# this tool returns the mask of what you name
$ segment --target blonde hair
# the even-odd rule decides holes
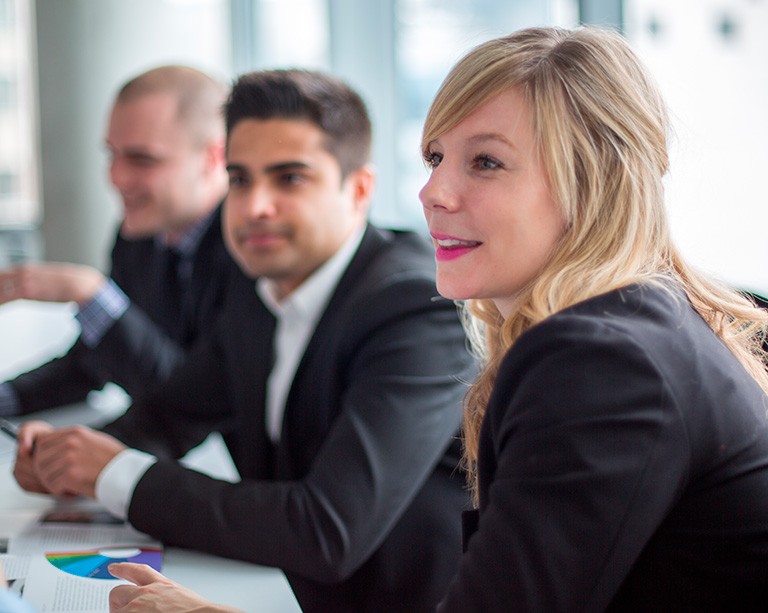
[[[478,433],[502,357],[522,333],[552,314],[591,297],[634,283],[657,283],[670,279],[685,291],[697,311],[767,393],[768,381],[762,347],[768,315],[740,294],[695,272],[681,257],[671,240],[666,217],[662,180],[669,163],[667,149],[668,115],[656,84],[623,38],[615,32],[583,26],[577,29],[530,28],[478,45],[454,66],[442,84],[426,117],[421,146],[426,157],[430,143],[460,122],[487,100],[512,87],[523,93],[532,111],[536,144],[543,161],[555,202],[560,204],[566,223],[565,232],[542,271],[518,296],[516,311],[504,319],[490,300],[470,300],[465,303],[466,327],[474,348],[484,362],[483,371],[466,395],[464,422],[465,456],[471,485],[475,488]]]

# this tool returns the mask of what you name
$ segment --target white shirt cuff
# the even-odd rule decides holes
[[[136,486],[146,472],[157,460],[155,456],[133,449],[127,449],[118,454],[106,465],[97,478],[95,489],[96,498],[110,513],[122,519],[127,519],[129,505]]]

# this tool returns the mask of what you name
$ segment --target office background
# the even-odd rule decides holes
[[[548,24],[571,26],[583,21],[621,28],[645,58],[662,86],[675,121],[667,199],[674,235],[684,254],[694,263],[733,285],[768,293],[768,242],[763,235],[768,219],[768,198],[763,184],[768,165],[768,0],[385,0],[32,0],[0,0],[0,265],[30,257],[86,263],[104,268],[119,213],[119,201],[108,183],[104,132],[111,101],[121,82],[141,71],[162,63],[189,63],[229,81],[244,71],[261,68],[297,66],[329,70],[346,79],[362,93],[370,109],[375,127],[374,159],[380,178],[372,213],[373,220],[389,226],[424,228],[417,194],[426,177],[418,149],[420,126],[430,100],[450,65],[473,44],[524,26]]]

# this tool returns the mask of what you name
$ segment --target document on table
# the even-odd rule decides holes
[[[7,553],[0,555],[12,584],[11,589],[20,593],[25,601],[42,613],[108,613],[108,593],[117,585],[125,582],[112,577],[108,571],[108,565],[114,562],[128,561],[148,564],[158,570],[162,570],[162,544],[135,530],[128,524],[115,519],[99,508],[90,504],[84,507],[68,505],[48,513],[38,522],[8,540]]]

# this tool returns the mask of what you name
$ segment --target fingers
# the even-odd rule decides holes
[[[41,481],[34,466],[33,454],[36,440],[40,436],[53,431],[50,425],[41,421],[31,421],[25,423],[20,427],[17,437],[17,453],[13,473],[14,477],[21,488],[34,493],[51,493]]]
[[[35,447],[31,460],[34,471],[41,484],[53,494],[59,496],[77,495],[95,497],[96,481],[104,468],[115,456],[126,448],[120,441],[106,434],[81,426],[74,426],[40,434],[34,439]]]
[[[108,570],[113,576],[130,581],[135,584],[141,586],[157,581],[166,582],[171,583],[163,575],[148,565],[125,562],[110,564]]]
[[[22,299],[51,302],[66,302],[73,301],[82,305],[94,296],[105,279],[103,275],[94,268],[65,263],[27,263],[0,271],[0,304],[11,300]]]
[[[52,432],[54,428],[45,422],[41,421],[29,421],[21,425],[17,437],[17,455],[22,456],[31,456],[35,446],[35,442],[38,437],[44,434]]]
[[[30,492],[47,494],[51,493],[40,480],[32,464],[31,460],[21,460],[17,459],[13,469],[13,474],[19,486],[23,489]]]
[[[12,269],[10,270],[0,271],[0,304],[2,304],[17,299],[17,283],[15,277],[16,276]]]
[[[111,613],[159,613],[203,611],[210,613],[243,613],[232,608],[214,604],[192,591],[170,580],[148,566],[130,563],[116,563],[109,566],[110,573],[115,577],[135,582],[137,585],[120,585],[111,590],[109,600]]]
[[[5,302],[20,299],[24,299],[37,300],[41,289],[45,284],[41,278],[40,271],[40,266],[36,264],[23,264],[0,271],[0,301]]]
[[[114,613],[125,607],[141,595],[141,591],[138,586],[144,586],[157,581],[169,583],[162,574],[158,572],[145,564],[126,563],[114,563],[109,565],[108,570],[116,578],[130,581],[137,586],[118,586],[112,589],[109,596],[110,611]]]
[[[125,610],[128,605],[137,598],[141,594],[138,587],[130,585],[121,585],[113,588],[109,594],[109,607],[110,613],[118,613]]]
[[[123,562],[110,564],[108,570],[116,578],[130,581],[137,585],[128,585],[118,586],[112,589],[109,596],[110,612],[114,613],[126,611],[149,609],[149,600],[158,598],[154,590],[150,592],[141,589],[142,587],[157,584],[169,586],[175,585],[160,573],[147,565]]]

